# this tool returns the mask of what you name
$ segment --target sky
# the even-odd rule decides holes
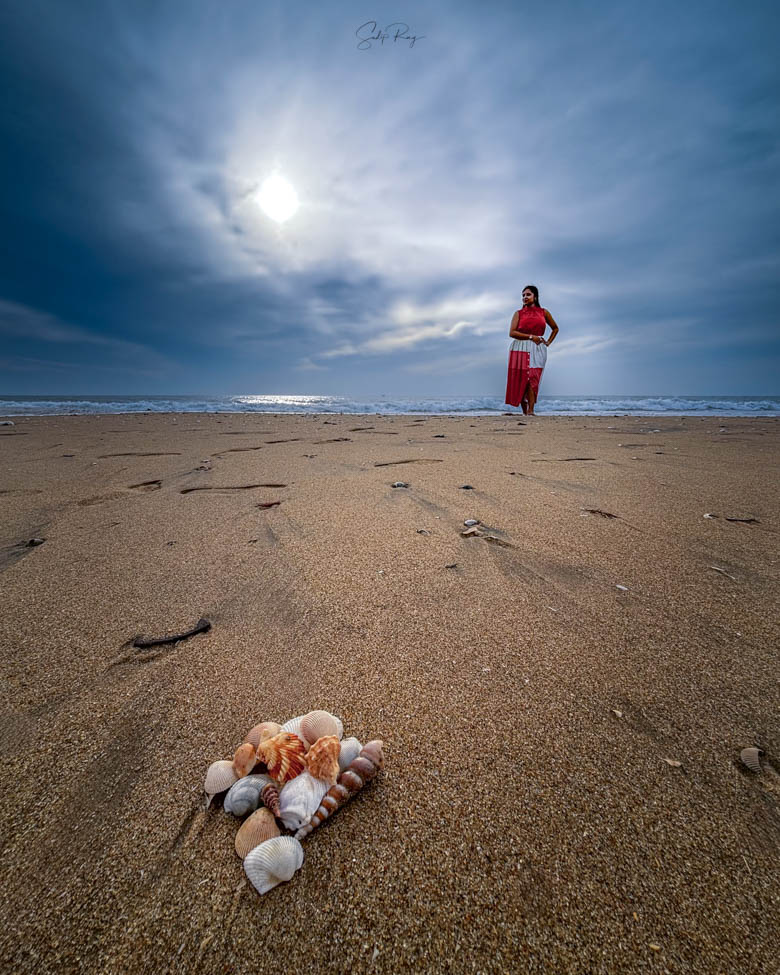
[[[561,328],[544,373],[547,394],[618,394],[771,395],[780,393],[780,328],[780,60],[776,57],[780,4],[703,0],[519,0],[515,2],[267,2],[255,0],[4,0],[0,16],[0,394],[320,394],[358,397],[504,395],[510,320],[530,282]],[[258,203],[258,189],[274,172],[294,187],[300,207],[282,224],[269,217]]]

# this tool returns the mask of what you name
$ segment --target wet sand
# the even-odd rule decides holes
[[[770,972],[777,961],[780,817],[780,695],[778,691],[778,421],[773,419],[300,416],[183,414],[22,418],[0,429],[0,711],[2,879],[0,890],[0,950],[8,972],[408,972]],[[232,844],[239,823],[216,801],[207,812],[201,785],[209,763],[230,756],[251,726],[322,707],[342,717],[347,735],[385,740],[386,770],[305,842],[305,864],[292,880],[260,898],[247,883]],[[189,630],[203,616],[213,629],[172,645],[139,652],[132,640]],[[766,751],[758,775],[739,764],[740,749],[755,745]],[[468,517],[481,520],[481,536],[461,537]]]

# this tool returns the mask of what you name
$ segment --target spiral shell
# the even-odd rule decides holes
[[[260,796],[263,805],[271,811],[275,817],[279,818],[281,814],[279,799],[279,793],[277,785],[271,779],[270,782],[261,789]]]
[[[236,781],[230,788],[224,800],[223,807],[226,812],[238,817],[242,817],[256,810],[260,804],[262,791],[267,785],[272,784],[270,777],[266,775],[257,774],[247,776]]]
[[[335,715],[323,710],[314,710],[302,717],[300,725],[300,732],[309,746],[319,739],[328,736],[336,736],[339,741],[343,735],[343,724]]]
[[[281,785],[298,775],[305,769],[304,755],[306,750],[302,740],[295,733],[281,732],[277,735],[259,743],[256,756],[267,765],[269,775]]]
[[[346,802],[381,770],[384,764],[384,758],[382,750],[383,741],[375,740],[370,742],[361,750],[360,754],[338,778],[337,783],[328,791],[319,807],[307,824],[296,831],[295,838],[301,840]]]
[[[306,765],[309,772],[315,779],[322,780],[329,787],[335,784],[340,771],[339,764],[340,745],[336,734],[319,738],[311,747],[306,755]],[[304,821],[308,821],[308,816]]]
[[[266,808],[261,808],[254,812],[246,819],[237,832],[235,839],[235,850],[238,856],[243,860],[251,850],[268,840],[281,835],[273,814]]]
[[[248,775],[254,768],[257,763],[256,752],[256,747],[249,742],[245,742],[236,750],[233,760],[233,769],[239,779]]]
[[[756,747],[750,747],[742,750],[740,754],[740,759],[745,766],[753,772],[760,773],[762,770],[760,762],[760,756],[764,754],[762,750]]]
[[[286,827],[292,831],[296,830],[308,823],[315,812],[328,789],[328,784],[305,771],[284,785],[279,794],[280,818]]]
[[[352,761],[358,757],[363,747],[359,740],[355,737],[351,737],[341,741],[340,745],[339,760],[338,758],[340,772],[345,771]]]
[[[237,778],[232,762],[220,760],[212,763],[207,771],[204,786],[204,790],[208,796],[207,809],[215,795],[228,789],[233,785]]]
[[[280,883],[291,879],[295,872],[302,866],[304,854],[300,842],[292,837],[280,836],[265,841],[251,851],[244,860],[244,870],[251,883],[260,894],[264,894]]]
[[[255,749],[261,741],[274,736],[282,730],[280,725],[274,722],[266,721],[254,726],[246,735],[245,741],[253,745]]]

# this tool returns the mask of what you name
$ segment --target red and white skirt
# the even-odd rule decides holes
[[[547,346],[543,344],[538,344],[530,340],[522,340],[514,339],[510,346],[506,395],[505,402],[511,406],[519,407],[529,385],[532,389],[538,398],[539,386],[547,358]]]

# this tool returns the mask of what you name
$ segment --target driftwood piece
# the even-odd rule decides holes
[[[194,627],[185,632],[164,637],[146,639],[138,636],[133,643],[134,647],[140,649],[147,649],[159,645],[172,644],[200,633],[209,631],[211,627],[211,623],[205,618],[200,618]]]

